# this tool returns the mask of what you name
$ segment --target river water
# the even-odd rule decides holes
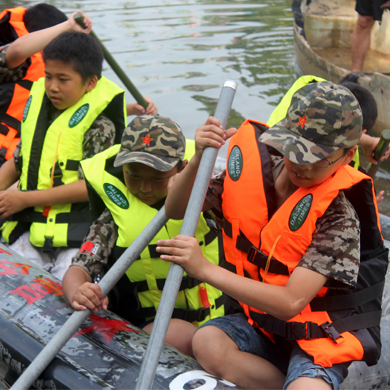
[[[47,1],[69,14],[78,8],[90,14],[94,24],[93,30],[142,94],[149,97],[156,103],[160,114],[172,118],[183,128],[186,137],[193,138],[195,130],[210,116],[214,114],[221,87],[227,79],[236,80],[238,87],[227,126],[237,127],[247,118],[266,122],[272,111],[296,78],[293,37],[293,14],[291,10],[291,0],[266,0],[260,1],[234,0],[140,0],[131,1],[119,0],[65,0]],[[376,188],[386,190],[385,199],[379,206],[381,212],[390,215],[390,176],[387,171],[380,169],[375,180]],[[38,2],[26,0],[1,0],[1,9],[21,5],[27,7]],[[123,86],[121,82],[106,62],[102,74]],[[226,146],[220,151],[217,166],[222,168],[226,155]],[[135,101],[128,91],[125,96],[128,102]]]

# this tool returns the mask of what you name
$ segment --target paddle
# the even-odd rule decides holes
[[[117,75],[137,102],[146,109],[148,107],[148,103],[140,93],[121,68],[112,56],[108,51],[100,39],[96,35],[92,30],[89,35],[93,37],[100,45],[102,49],[105,59]],[[83,22],[83,17],[79,16],[74,19],[81,27],[86,28]]]
[[[380,164],[380,158],[383,156],[387,149],[390,142],[390,130],[383,130],[380,137],[380,140],[376,149],[373,156],[374,158],[377,162],[377,164],[369,163],[368,167],[367,168],[367,173],[370,177],[374,177]]]
[[[28,389],[50,363],[66,343],[72,337],[91,313],[89,309],[84,311],[75,311],[57,333],[35,358],[10,389],[16,390]],[[127,270],[149,243],[154,236],[158,233],[168,220],[165,214],[165,208],[163,207],[142,232],[126,250],[119,259],[118,259],[99,283],[104,295],[108,293],[124,274]]]
[[[160,356],[163,348],[164,342],[184,271],[181,266],[172,263],[166,280],[145,355],[142,363],[138,380],[136,390],[143,390],[150,389],[153,383]],[[206,147],[203,153],[186,211],[181,229],[180,234],[190,236],[194,236],[203,204],[206,192],[218,152],[216,148]],[[224,85],[221,92],[215,114],[214,116],[221,121],[223,128],[225,128],[234,96],[236,89],[236,83],[232,80],[227,80]]]

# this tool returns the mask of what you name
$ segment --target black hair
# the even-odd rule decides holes
[[[28,8],[25,13],[23,17],[23,21],[27,30],[31,33],[32,32],[50,27],[66,21],[68,20],[67,16],[61,11],[54,6],[49,4],[44,3],[40,3]]]
[[[362,111],[363,121],[363,129],[366,129],[368,134],[372,129],[378,116],[378,111],[376,101],[374,97],[370,91],[366,88],[360,85],[356,82],[348,81],[346,80],[339,83],[341,85],[349,89],[358,101]]]
[[[49,60],[58,60],[64,63],[72,66],[74,70],[80,74],[85,83],[90,77],[96,75],[99,79],[102,71],[103,53],[101,48],[96,40],[87,34],[81,32],[69,31],[61,34],[52,40],[43,50],[43,59],[45,63]]]

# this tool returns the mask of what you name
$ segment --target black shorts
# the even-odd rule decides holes
[[[356,5],[355,9],[359,15],[366,16],[372,16],[374,20],[381,21],[383,12],[384,11],[380,9],[380,6],[386,2],[388,0],[356,0]]]

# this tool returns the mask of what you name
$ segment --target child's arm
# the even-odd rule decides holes
[[[127,112],[127,116],[135,115],[138,116],[146,114],[149,115],[153,115],[158,114],[158,110],[155,104],[149,97],[145,97],[145,100],[148,102],[148,106],[145,111],[144,107],[137,103],[127,103],[126,106]]]
[[[195,139],[196,150],[194,155],[185,168],[175,179],[169,190],[168,196],[165,203],[165,210],[167,217],[175,219],[182,219],[184,215],[199,165],[205,147],[207,146],[219,149],[237,130],[234,128],[229,128],[225,133],[219,120],[213,117],[209,117],[205,123],[205,124],[196,130]]]
[[[91,276],[82,268],[76,265],[74,265],[69,267],[64,276],[62,282],[63,289],[65,296],[71,305],[75,310],[84,310],[89,309],[95,313],[101,308],[107,311],[108,298],[103,296],[100,286],[92,282]]]
[[[92,23],[89,17],[81,11],[76,11],[70,16],[68,20],[55,26],[27,34],[19,38],[10,44],[6,51],[6,55],[5,55],[7,66],[10,69],[14,68],[20,65],[30,56],[44,49],[45,46],[53,39],[60,34],[68,30],[83,31],[89,34],[92,28]],[[77,13],[81,13],[84,18],[84,24],[88,27],[84,30],[75,22],[74,17]]]
[[[377,164],[377,161],[373,158],[373,154],[375,151],[379,143],[380,139],[379,137],[372,137],[366,134],[362,134],[362,135],[358,143],[358,145],[362,147],[365,155],[368,161],[372,163]],[[389,157],[390,153],[390,144],[382,157],[381,156],[380,161],[384,161]]]
[[[180,235],[170,240],[159,240],[157,250],[166,254],[159,256],[164,260],[173,262],[182,266],[188,275],[209,284],[240,301],[283,320],[288,320],[300,313],[315,296],[327,281],[327,277],[309,269],[301,267],[295,269],[285,286],[276,286],[242,277],[238,275],[207,261],[200,250],[198,242],[196,238]]]
[[[16,170],[14,160],[14,158],[10,158],[12,159],[8,160],[1,166],[0,171],[0,191],[4,191],[17,181],[19,179],[20,175]],[[1,192],[0,193],[0,198],[1,196]]]
[[[79,180],[79,181],[44,190],[25,191],[11,190],[0,192],[0,218],[6,218],[6,217],[29,207],[42,206],[48,206],[52,205],[82,202],[86,202],[89,200],[86,185],[84,180]]]

